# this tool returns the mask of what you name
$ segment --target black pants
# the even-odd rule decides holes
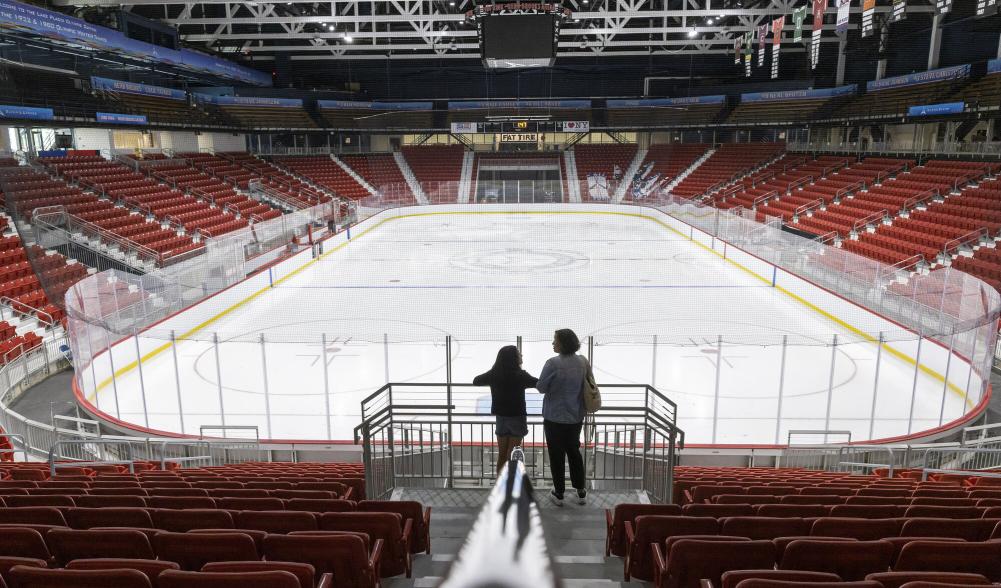
[[[550,461],[550,467],[555,493],[562,498],[565,490],[565,465],[568,460],[572,485],[576,489],[585,489],[585,469],[583,460],[580,450],[580,436],[583,423],[571,424],[558,423],[544,420],[544,429]]]

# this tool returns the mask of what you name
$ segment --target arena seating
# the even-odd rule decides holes
[[[727,118],[727,122],[737,124],[741,123],[788,122],[802,122],[818,118],[824,118],[835,108],[846,101],[849,97],[822,98],[742,102],[737,105]]]
[[[728,209],[738,206],[755,210],[757,220],[762,223],[767,216],[781,217],[784,222],[790,222],[798,208],[808,205],[814,200],[800,195],[801,188],[824,178],[849,164],[849,158],[837,156],[822,156],[815,159],[804,156],[788,156],[746,178],[730,189],[722,191],[713,200],[715,206]]]
[[[755,168],[768,164],[772,160],[781,156],[785,149],[785,143],[759,143],[741,144],[729,143],[722,145],[705,161],[672,190],[672,194],[686,198],[693,198],[699,196],[716,187],[722,187],[731,182],[735,182]]]
[[[961,89],[954,97],[957,101],[964,101],[970,108],[975,109],[997,107],[1001,101],[1001,72],[994,72],[987,75],[969,84]]]
[[[431,203],[456,203],[458,198],[458,187],[461,176],[463,160],[465,149],[462,145],[436,145],[434,146],[407,146],[402,148],[402,153],[425,194]]]
[[[145,115],[150,123],[218,125],[227,121],[219,121],[219,112],[208,105],[203,103],[189,104],[185,98],[180,100],[170,98],[118,92],[101,91],[97,94],[109,102],[109,108],[116,112]]]
[[[708,145],[699,143],[691,144],[656,144],[649,147],[640,169],[650,166],[646,176],[659,175],[658,183],[666,184],[675,178],[699,159],[709,149]],[[636,182],[632,181],[631,188],[626,191],[625,200],[631,200]]]
[[[294,108],[263,106],[233,105],[219,105],[218,109],[237,124],[251,128],[269,129],[308,128],[316,128],[317,124],[303,108]]]
[[[342,161],[384,197],[399,202],[412,203],[416,200],[399,167],[391,154],[371,154],[369,155],[347,155],[341,156]]]
[[[659,107],[607,108],[606,115],[609,125],[628,128],[639,128],[662,125],[685,125],[706,124],[717,122],[724,108],[724,102],[714,104],[687,104],[680,106]]]
[[[316,204],[330,201],[331,197],[323,191],[310,186],[301,179],[290,174],[270,163],[256,157],[246,152],[216,152],[216,156],[230,161],[251,171],[255,177],[251,181],[259,181],[265,186],[286,196],[308,204]]]
[[[574,146],[574,155],[577,171],[577,181],[581,187],[580,192],[583,201],[593,200],[588,189],[588,176],[592,174],[604,175],[608,182],[608,192],[610,197],[614,194],[619,182],[628,181],[624,176],[636,155],[637,149],[636,144],[586,144]],[[616,178],[615,169],[618,168],[620,177]]]
[[[946,80],[942,81],[886,88],[868,92],[835,110],[833,116],[837,117],[884,116],[905,116],[910,106],[924,104],[933,104],[948,101],[948,97],[965,83],[960,80]]]
[[[318,105],[318,110],[323,120],[329,127],[337,129],[368,129],[372,128],[429,129],[433,127],[433,112],[429,110],[389,110],[370,108],[323,108]]]
[[[308,156],[306,157],[293,157],[279,158],[277,162],[297,174],[341,197],[354,200],[364,199],[370,196],[368,190],[363,186],[334,161],[326,156]],[[393,161],[394,168],[397,165]]]
[[[61,467],[51,479],[47,464],[1,462],[0,471],[0,565],[14,558],[35,558],[38,569],[54,568],[41,581],[74,575],[65,570],[92,571],[98,579],[97,571],[134,570],[157,586],[170,577],[186,587],[193,578],[212,580],[208,574],[232,574],[253,585],[257,573],[284,569],[296,583],[288,586],[377,586],[380,578],[410,573],[412,555],[430,551],[430,510],[415,502],[365,500],[364,471],[359,463],[248,463],[216,467],[159,470],[159,463],[137,462],[135,474],[129,474],[125,466]],[[17,582],[22,569],[10,571],[12,565],[31,565],[20,561],[0,566],[0,579]],[[206,573],[202,576],[165,574],[175,570]],[[261,586],[280,586],[273,577]]]
[[[682,580],[695,569],[711,570],[700,577],[719,583],[724,571],[753,568],[829,572],[844,580],[865,578],[868,574],[906,571],[979,573],[994,581],[1001,577],[1000,543],[983,543],[1001,537],[1001,509],[994,507],[1001,495],[1001,487],[991,478],[942,475],[920,483],[920,471],[902,470],[894,474],[903,477],[859,476],[836,472],[765,468],[677,467],[674,493],[680,505],[621,504],[607,511],[606,553],[624,557],[624,578],[654,579],[659,586],[696,586],[698,581]],[[761,562],[752,567],[731,549],[731,541],[763,542],[760,551],[747,547]],[[728,547],[699,545],[699,549],[679,551],[680,560],[675,560],[676,543],[686,541],[724,541]],[[962,549],[941,549],[934,559],[924,555],[927,542],[965,542]],[[874,551],[880,556],[860,569],[857,563],[873,556]],[[981,544],[993,546],[980,555]],[[990,567],[983,566],[990,558],[994,560]]]

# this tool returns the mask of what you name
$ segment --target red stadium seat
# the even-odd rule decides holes
[[[160,574],[157,585],[161,588],[300,588],[299,579],[291,572],[278,570],[268,571],[225,573],[183,571],[169,570]]]
[[[370,554],[362,537],[351,534],[312,533],[304,534],[296,533],[288,535],[270,535],[265,538],[264,553],[267,560],[309,563],[320,574],[331,574],[336,580],[338,588],[374,588],[379,585],[379,561],[382,551],[382,539],[375,539]]]
[[[779,569],[814,571],[834,573],[844,580],[853,581],[864,579],[867,574],[889,570],[893,546],[886,541],[850,541],[796,540],[787,545],[779,563]]]
[[[249,535],[238,533],[182,533],[164,532],[156,535],[153,540],[153,547],[158,559],[175,562],[184,570],[195,571],[199,570],[207,563],[219,561],[244,561],[261,559],[254,541]]]
[[[24,566],[16,566],[10,570],[10,588],[152,588],[150,581],[146,575],[139,571],[126,569],[108,570],[88,570],[42,569]]]

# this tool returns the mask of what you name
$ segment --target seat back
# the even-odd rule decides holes
[[[334,512],[349,512],[357,510],[357,505],[354,501],[341,499],[312,499],[294,498],[286,501],[285,506],[287,511],[301,511],[317,513]]]
[[[735,588],[742,581],[751,578],[803,583],[826,582],[839,582],[840,578],[836,575],[831,573],[788,570],[758,570],[751,569],[747,570],[731,570],[723,573],[721,579],[721,588]]]
[[[218,561],[247,561],[260,559],[257,547],[250,536],[242,533],[184,533],[162,532],[153,537],[153,546],[158,559],[172,561],[178,564],[182,570],[198,571],[207,563]]]
[[[113,496],[91,495],[82,495],[74,498],[75,505],[79,507],[90,508],[108,508],[112,507],[127,508],[144,508],[146,505],[145,498],[138,496],[114,495]]]
[[[701,579],[708,579],[715,585],[719,585],[722,574],[730,570],[763,569],[772,569],[775,561],[775,548],[771,541],[709,541],[680,539],[671,545],[667,561],[667,578],[664,588],[698,588]]]
[[[756,514],[762,517],[799,517],[803,518],[828,516],[831,508],[830,506],[816,504],[814,505],[790,504],[765,504],[757,507]]]
[[[311,564],[317,574],[331,573],[337,580],[338,587],[351,588],[369,588],[376,582],[378,571],[371,568],[363,539],[353,534],[317,534],[269,535],[264,539],[264,556],[270,561],[298,562]]]
[[[710,517],[719,518],[735,516],[754,516],[754,506],[749,504],[701,504],[687,504],[682,507],[682,513],[684,516],[699,517]]]
[[[907,508],[904,514],[905,517],[910,518],[918,517],[933,518],[966,519],[981,517],[985,509],[972,506],[963,507],[918,505],[914,505]]]
[[[69,526],[75,529],[88,529],[96,527],[120,527],[153,528],[153,521],[146,509],[136,508],[82,508],[78,507],[66,509],[66,518]]]
[[[651,545],[661,543],[669,537],[684,535],[719,535],[719,525],[716,519],[708,517],[641,515],[635,519],[634,536],[634,543],[629,547],[628,558],[628,570],[630,575],[645,580],[651,580],[653,576],[653,570],[651,558]]]
[[[989,539],[993,530],[997,525],[997,521],[990,519],[954,519],[922,518],[905,518],[899,536],[922,537],[936,537],[957,538],[969,541],[981,541]]]
[[[902,515],[905,507],[894,505],[860,505],[844,504],[831,506],[830,517],[856,518],[893,518]]]
[[[868,573],[887,571],[890,565],[893,549],[890,543],[883,541],[845,541],[797,540],[787,544],[778,569],[817,571],[834,573],[846,581],[863,580]]]
[[[811,582],[808,584],[798,581],[789,581],[758,578],[750,578],[742,581],[736,586],[739,588],[804,588],[804,586],[809,586],[809,588],[884,588],[878,582],[862,580],[861,581],[833,582]]]
[[[1001,542],[964,543],[959,549],[954,543],[934,541],[913,541],[904,545],[894,567],[894,571],[928,571],[974,573],[983,575],[993,582],[1001,581]]]
[[[197,509],[216,509],[216,503],[214,499],[206,496],[152,496],[145,499],[146,503],[149,508],[178,510]]]
[[[61,511],[54,507],[17,507],[0,509],[0,524],[27,524],[38,525],[67,526],[66,521]]]
[[[612,517],[612,525],[608,535],[610,553],[621,557],[625,555],[624,523],[628,521],[632,522],[640,515],[678,516],[682,515],[682,507],[675,505],[625,503],[617,505],[614,509]],[[375,501],[366,501],[370,504]]]
[[[41,532],[34,529],[27,528],[7,527],[0,530],[0,556],[19,557],[37,559],[47,561],[51,559],[51,555]]]
[[[206,572],[239,573],[270,571],[285,571],[291,573],[297,577],[299,584],[299,588],[313,588],[316,584],[314,567],[308,563],[276,561],[252,561],[250,562],[215,562],[204,565],[201,571]]]
[[[864,519],[833,517],[824,517],[815,520],[809,534],[817,536],[830,537],[846,537],[861,540],[875,540],[899,535],[900,524],[897,519]]]
[[[880,582],[884,588],[898,588],[910,582],[929,582],[951,584],[976,585],[989,585],[990,581],[985,577],[979,574],[944,572],[921,572],[894,571],[869,574],[866,579]]]
[[[236,514],[235,523],[237,528],[259,530],[271,533],[287,533],[295,531],[318,530],[316,517],[312,512],[290,511],[281,510],[279,511],[241,511]]]
[[[319,528],[323,530],[344,531],[354,531],[367,533],[373,540],[382,539],[384,543],[382,557],[380,563],[380,572],[382,576],[391,576],[404,573],[408,569],[409,559],[409,552],[402,533],[402,517],[395,513],[351,512],[343,513],[325,513],[320,515]]]
[[[42,569],[24,566],[16,566],[9,571],[11,588],[152,588],[149,578],[139,571],[127,569],[105,570]]]
[[[139,571],[147,576],[153,586],[157,587],[157,578],[160,573],[166,570],[179,569],[179,565],[173,562],[149,559],[100,558],[93,559],[79,559],[68,562],[65,567],[69,569],[80,570],[106,570],[129,569]]]
[[[809,522],[801,518],[787,517],[774,518],[754,516],[750,517],[729,517],[721,520],[720,534],[746,537],[757,540],[771,540],[778,537],[802,535],[808,534],[810,527]]]
[[[291,572],[279,570],[229,573],[215,572],[202,572],[169,570],[162,573],[158,578],[158,588],[300,588],[299,579]]]
[[[231,529],[235,527],[232,514],[228,511],[217,509],[201,509],[173,510],[163,509],[153,511],[152,516],[155,528],[173,532],[185,532],[197,529]]]
[[[57,563],[63,565],[72,560],[78,559],[101,558],[149,559],[154,559],[155,555],[146,534],[138,530],[119,529],[107,530],[52,529],[46,536],[46,541]]]

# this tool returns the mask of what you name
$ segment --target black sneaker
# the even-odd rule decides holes
[[[555,493],[555,490],[550,490],[549,497],[551,501],[555,506],[561,507],[565,504],[563,498]]]
[[[587,501],[587,493],[585,489],[579,489],[575,492],[577,492],[577,503],[580,505],[586,505]]]

